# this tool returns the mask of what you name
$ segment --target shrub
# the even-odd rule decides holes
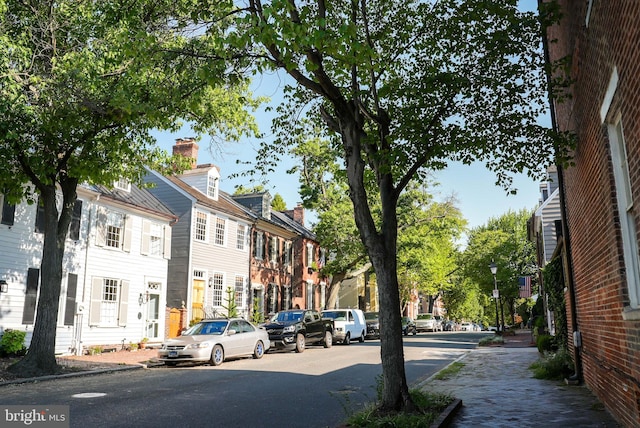
[[[546,353],[544,358],[532,364],[529,368],[534,371],[534,378],[539,379],[558,380],[563,379],[569,376],[573,373],[573,363],[569,353],[565,350],[562,349],[554,353]]]
[[[553,337],[550,335],[543,334],[536,337],[536,344],[538,349],[540,353],[548,352],[553,350],[554,344]]]
[[[0,340],[0,350],[3,355],[12,356],[18,355],[22,353],[26,349],[24,345],[24,341],[26,336],[26,332],[17,330],[6,329],[3,334]]]

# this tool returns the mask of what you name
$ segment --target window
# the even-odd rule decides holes
[[[631,308],[640,308],[640,265],[635,217],[633,210],[634,202],[632,196],[632,192],[629,175],[628,161],[622,125],[621,120],[614,124],[609,124],[608,129],[617,199],[621,231],[624,263]]]
[[[217,199],[218,197],[218,178],[214,176],[210,175],[209,174],[207,181],[207,194],[210,198]]]
[[[106,240],[105,245],[108,247],[117,248],[121,248],[123,240],[124,217],[121,213],[111,212],[107,215],[106,234]]]
[[[124,178],[120,178],[120,179],[114,182],[114,188],[128,192],[132,191],[131,190],[131,184],[128,180]]]
[[[222,306],[223,295],[224,275],[220,273],[215,273],[212,277],[212,306]]]
[[[235,275],[235,285],[234,289],[235,293],[235,303],[238,308],[244,308],[244,293],[245,281],[245,277],[240,275]]]
[[[218,217],[217,219],[216,217],[215,232],[215,244],[218,245],[223,246],[225,245],[226,225],[226,220],[222,218]]]
[[[255,232],[254,235],[254,257],[259,260],[265,259],[264,258],[264,236],[263,232]]]
[[[195,240],[203,242],[207,242],[207,234],[208,214],[201,211],[196,211],[195,224]]]
[[[89,312],[89,323],[91,326],[120,327],[126,326],[127,320],[129,285],[129,281],[112,278],[94,277],[92,281],[91,300]]]
[[[277,262],[278,250],[278,238],[276,237],[270,237],[270,241],[269,258],[270,262],[274,264]]]
[[[308,267],[312,267],[314,259],[314,249],[313,244],[307,242],[306,247],[306,266]]]
[[[245,250],[246,246],[247,228],[247,226],[242,224],[238,224],[237,229],[236,244],[236,248],[239,250]]]
[[[5,197],[3,197],[1,224],[10,225],[14,225],[15,211],[15,205],[10,204],[7,202]]]
[[[284,265],[288,267],[291,263],[291,250],[292,246],[291,242],[287,241],[285,244],[285,248],[283,256],[284,258]]]
[[[154,223],[150,223],[149,236],[149,254],[152,255],[161,256],[163,252],[163,244],[162,240],[163,234],[163,230],[161,225]]]
[[[69,235],[70,239],[77,241],[80,237],[80,231],[82,208],[83,202],[80,200],[76,200],[74,204],[74,208],[73,209],[71,222],[69,228]]]

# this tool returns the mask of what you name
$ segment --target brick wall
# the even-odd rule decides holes
[[[607,127],[601,120],[600,111],[614,66],[618,69],[619,82],[606,120],[621,118],[629,162],[632,196],[636,206],[636,229],[640,229],[640,134],[640,2],[632,0],[593,0],[589,22],[586,23],[588,0],[559,0],[565,12],[560,26],[549,30],[549,40],[557,40],[548,47],[552,60],[568,54],[572,55],[571,75],[575,82],[572,88],[572,98],[556,107],[556,120],[560,129],[574,131],[579,137],[574,159],[576,166],[565,169],[565,190],[572,257],[578,328],[582,334],[582,364],[585,383],[598,397],[619,422],[627,426],[640,426],[640,320],[623,320],[623,312],[629,305],[614,178],[610,155]]]

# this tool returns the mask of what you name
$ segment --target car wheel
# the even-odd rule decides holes
[[[221,365],[224,360],[224,351],[221,345],[217,344],[213,348],[210,360],[213,366],[217,366]]]
[[[415,329],[413,329],[412,334],[414,337],[417,333],[417,330]]]
[[[343,344],[346,345],[350,345],[350,333],[347,333],[343,341]]]
[[[326,348],[331,348],[333,343],[332,340],[332,333],[329,331],[325,331],[325,334],[323,342],[323,346]]]
[[[364,343],[365,339],[365,332],[363,331],[359,339],[360,344],[361,343]]]
[[[253,354],[254,359],[258,359],[262,358],[265,352],[264,349],[264,345],[262,341],[258,341],[255,346]]]
[[[295,351],[296,353],[300,353],[304,352],[305,348],[305,339],[303,335],[301,334],[297,334],[296,339],[296,344]]]

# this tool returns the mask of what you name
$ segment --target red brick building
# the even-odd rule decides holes
[[[547,33],[547,47],[551,62],[568,57],[572,82],[569,90],[571,97],[563,102],[554,101],[554,125],[561,131],[573,131],[578,138],[574,156],[575,166],[562,170],[561,180],[569,245],[567,308],[570,332],[577,331],[581,340],[571,344],[578,361],[578,374],[621,424],[631,427],[640,426],[640,265],[638,247],[640,224],[640,2],[636,0],[559,0],[563,18],[559,24],[550,28]]]

